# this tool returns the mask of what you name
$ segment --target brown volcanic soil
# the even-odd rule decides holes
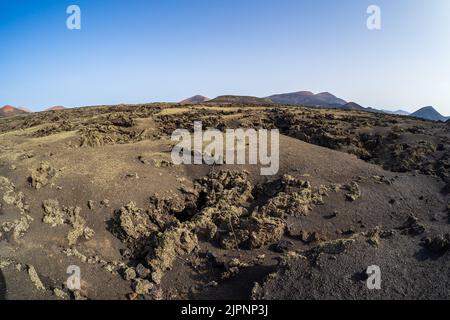
[[[0,299],[40,299],[73,298],[106,299],[363,299],[448,298],[450,290],[449,275],[450,220],[449,213],[449,125],[404,117],[349,111],[280,107],[146,105],[124,106],[64,110],[19,116],[0,120]],[[261,177],[257,166],[172,166],[170,160],[172,130],[190,128],[195,120],[202,120],[205,128],[277,128],[281,130],[279,176]],[[369,265],[379,265],[382,271],[382,290],[370,292],[365,285],[364,272]],[[82,283],[81,292],[72,292],[65,287],[69,265],[80,266]]]

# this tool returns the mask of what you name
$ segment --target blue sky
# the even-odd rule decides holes
[[[276,93],[308,90],[316,92],[329,91],[344,99],[379,108],[413,110],[431,104],[444,114],[450,114],[450,0],[161,0],[157,1],[121,0],[0,0],[0,105],[9,104],[39,110],[55,105],[74,106],[161,101],[177,101],[197,93],[213,97],[223,94],[266,96]],[[369,31],[366,27],[366,8],[372,4],[381,6],[382,31]],[[66,29],[66,7],[77,4],[82,11],[82,30]]]

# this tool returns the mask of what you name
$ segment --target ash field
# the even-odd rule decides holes
[[[267,105],[206,104],[163,104],[103,106],[25,114],[0,119],[0,299],[52,300],[57,299],[129,300],[270,299],[448,299],[450,292],[450,124],[379,113]],[[279,170],[276,176],[261,176],[259,165],[173,165],[171,133],[180,128],[191,130],[195,121],[202,121],[204,128],[227,129],[279,129]],[[378,266],[381,271],[381,289],[370,290],[367,285],[368,266]],[[80,287],[76,290],[68,286],[68,271],[79,270]]]

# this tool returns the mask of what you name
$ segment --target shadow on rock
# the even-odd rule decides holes
[[[6,300],[6,291],[7,293],[6,286],[6,282],[3,274],[1,270],[0,271],[0,300]]]

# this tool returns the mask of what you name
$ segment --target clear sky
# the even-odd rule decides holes
[[[9,104],[39,110],[55,105],[74,106],[161,101],[177,101],[198,93],[212,97],[223,94],[266,96],[277,93],[305,90],[316,92],[328,91],[344,99],[377,108],[414,110],[431,104],[443,114],[450,115],[450,0],[175,0],[38,0],[0,0],[0,105]],[[366,26],[367,7],[372,4],[381,6],[382,31],[369,31]],[[66,8],[73,3],[81,7],[81,30],[68,30],[66,26]]]

